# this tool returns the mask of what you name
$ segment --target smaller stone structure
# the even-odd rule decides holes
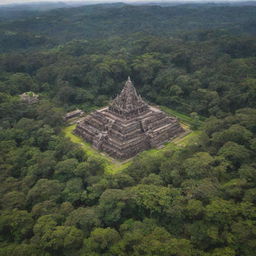
[[[84,115],[84,111],[83,111],[79,109],[66,113],[65,117],[64,115],[64,120],[67,121],[68,121],[74,118],[82,117]]]
[[[38,95],[33,92],[26,92],[24,93],[20,95],[19,94],[21,101],[22,101],[28,104],[33,104],[38,102],[39,100],[39,95]]]

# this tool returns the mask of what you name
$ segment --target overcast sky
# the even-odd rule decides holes
[[[204,2],[221,2],[226,1],[224,2],[243,1],[249,1],[247,0],[122,0],[124,1],[120,0],[0,0],[0,4],[6,4],[19,3],[38,2],[73,2],[89,2],[91,3],[95,1],[95,3],[102,2],[140,2],[138,1],[147,2],[145,1],[152,2],[168,2],[172,1],[179,2],[189,2],[187,1],[193,2],[197,1]],[[256,0],[249,0],[252,1],[256,1]]]

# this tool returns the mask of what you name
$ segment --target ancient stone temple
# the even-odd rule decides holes
[[[143,101],[140,95],[138,95],[129,77],[124,87],[121,92],[112,102],[109,106],[93,112],[81,120],[74,131],[75,134],[81,137],[86,141],[92,143],[93,147],[104,152],[113,157],[119,159],[127,159],[146,149],[155,148],[160,146],[171,139],[184,132],[176,118],[167,115],[157,108],[149,105]]]

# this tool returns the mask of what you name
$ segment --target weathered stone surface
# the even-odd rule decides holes
[[[64,115],[64,120],[67,121],[73,118],[75,118],[80,117],[84,115],[84,112],[82,110],[79,109],[66,113],[65,117]]]
[[[144,150],[160,146],[171,139],[184,132],[176,118],[167,115],[157,108],[149,105],[143,101],[140,95],[138,95],[129,77],[122,91],[112,102],[109,106],[93,112],[81,120],[74,131],[75,134],[81,137],[88,142],[92,143],[93,147],[97,149],[105,152],[111,156],[118,159],[127,159]]]
[[[19,94],[21,101],[22,101],[28,104],[33,104],[38,102],[39,100],[39,95],[38,95],[33,92],[26,92],[24,93],[20,95]]]

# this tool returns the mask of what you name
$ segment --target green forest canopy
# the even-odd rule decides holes
[[[256,201],[256,162],[256,107],[256,29],[255,6],[182,5],[172,7],[116,5],[98,5],[38,12],[22,10],[13,17],[7,13],[0,20],[0,167],[1,194],[0,205],[0,255],[37,256],[102,255],[221,256],[253,256],[256,248]],[[198,129],[198,116],[203,117],[200,135],[196,142],[179,148],[171,148],[162,154],[142,154],[134,158],[131,164],[120,172],[113,174],[107,173],[103,162],[95,156],[86,155],[79,145],[73,143],[62,134],[63,114],[78,107],[87,112],[107,104],[120,90],[128,74],[132,77],[136,87],[143,97],[151,103],[163,106],[184,117],[189,116],[194,120],[191,129]],[[40,95],[40,102],[30,105],[20,101],[19,95],[30,90]]]

